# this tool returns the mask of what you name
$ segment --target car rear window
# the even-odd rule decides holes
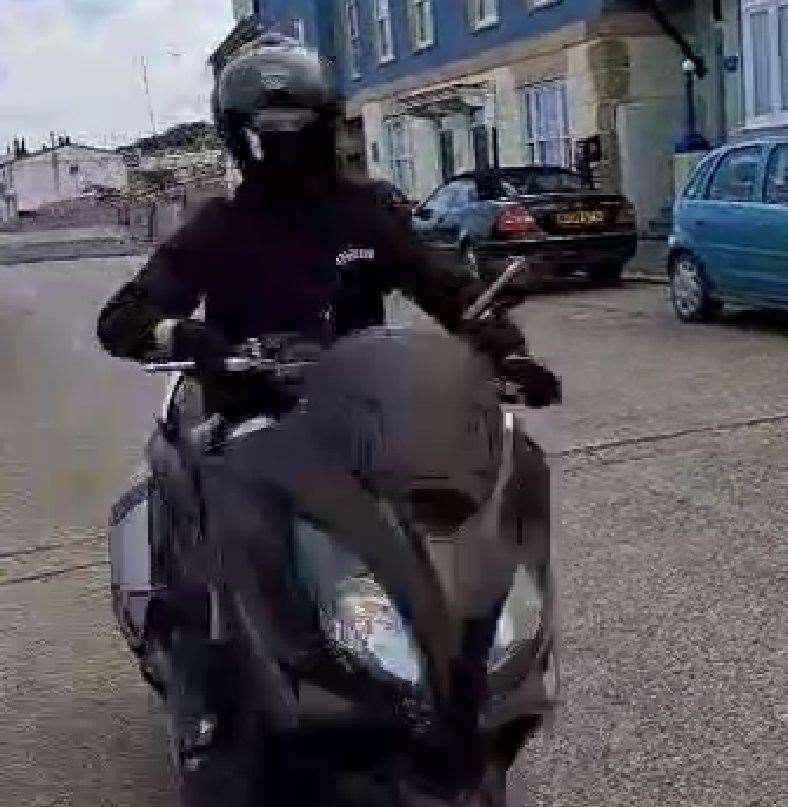
[[[564,170],[533,170],[501,175],[501,180],[505,194],[510,196],[523,194],[574,191],[582,190],[584,186],[581,177],[577,174]]]

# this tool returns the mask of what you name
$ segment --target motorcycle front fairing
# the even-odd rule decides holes
[[[535,725],[553,713],[557,696],[557,649],[551,543],[555,479],[547,455],[551,438],[548,412],[499,405],[484,377],[484,369],[458,342],[438,333],[418,334],[383,329],[348,339],[330,352],[310,381],[308,410],[276,428],[248,432],[218,462],[236,472],[252,459],[259,475],[277,483],[292,496],[303,519],[294,536],[294,579],[314,608],[326,643],[299,668],[304,681],[343,696],[349,713],[357,709],[366,691],[380,718],[381,691],[392,693],[390,713],[406,726],[414,750],[437,726],[441,696],[435,677],[435,648],[418,641],[418,616],[397,586],[397,568],[417,564],[436,580],[447,644],[455,662],[483,663],[486,684],[483,698],[476,706],[479,726],[487,744],[506,765]],[[308,457],[294,447],[298,442],[319,448],[313,459],[331,457],[330,464],[361,483],[356,492],[327,518],[318,510],[326,500],[295,485],[304,474],[289,472],[282,457]],[[370,519],[368,541],[349,541],[347,533],[360,527],[363,500],[372,500],[387,520],[388,538],[376,532],[378,525]],[[352,668],[351,686],[337,686],[336,666]],[[379,553],[379,543],[388,540],[391,553]],[[528,431],[544,432],[540,445]]]
[[[377,758],[384,763],[389,751],[409,760],[410,770],[429,783],[435,747],[447,747],[438,712],[453,697],[435,681],[435,655],[482,663],[485,679],[482,695],[474,707],[487,762],[505,771],[526,739],[557,705],[558,679],[555,592],[551,571],[555,517],[552,412],[498,404],[483,368],[458,342],[439,333],[417,334],[407,329],[373,329],[336,345],[310,380],[307,409],[277,422],[265,417],[240,424],[215,459],[217,469],[247,472],[253,460],[255,474],[288,492],[298,507],[291,551],[294,588],[313,609],[316,631],[293,662],[298,692],[296,722],[303,737],[313,732],[316,753],[331,736],[338,751],[344,736],[355,753],[339,755],[352,767],[369,768],[363,732],[385,728],[392,745],[379,744]],[[329,457],[336,471],[360,483],[329,519],[319,512],[327,498],[304,496],[297,483],[304,478],[282,459],[319,463]],[[380,552],[381,533],[347,539],[363,511],[352,504],[357,493],[384,515],[394,551]],[[443,616],[435,624],[450,637],[447,645],[429,646],[430,627],[417,624],[425,615],[413,612],[412,596],[433,598]],[[138,580],[113,549],[113,587],[119,620]],[[137,543],[141,570],[152,559],[149,539]],[[365,571],[366,588],[359,588],[347,571]],[[371,616],[387,625],[382,632],[367,629]],[[408,588],[412,577],[421,577],[423,587]],[[127,542],[116,527],[112,544]],[[156,588],[151,574],[148,597],[155,600]],[[137,653],[144,654],[144,644],[135,637]],[[326,559],[338,566],[329,572]]]

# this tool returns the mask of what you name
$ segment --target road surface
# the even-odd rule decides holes
[[[715,326],[681,326],[671,317],[662,287],[634,285],[609,291],[562,291],[533,297],[516,313],[531,337],[534,350],[561,371],[565,392],[561,533],[564,709],[552,736],[541,736],[521,754],[510,781],[512,805],[578,807],[691,805],[695,807],[772,807],[784,800],[786,703],[784,604],[788,458],[785,442],[788,407],[788,320],[739,316]],[[161,718],[117,634],[109,611],[104,525],[108,506],[138,462],[163,383],[100,353],[93,340],[97,307],[136,266],[135,259],[116,258],[0,267],[0,766],[0,805],[44,807],[158,807],[169,803]]]

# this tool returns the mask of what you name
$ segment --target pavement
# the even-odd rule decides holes
[[[785,802],[786,679],[783,607],[787,560],[783,539],[788,521],[788,386],[788,319],[738,312],[713,325],[687,326],[676,322],[661,285],[627,284],[617,289],[558,288],[529,298],[514,314],[529,335],[534,351],[562,374],[566,401],[562,413],[560,554],[563,706],[553,733],[537,736],[518,759],[509,781],[512,807],[665,807],[772,807]],[[162,382],[101,354],[93,337],[95,315],[102,301],[140,265],[136,258],[109,258],[0,268],[0,618],[0,805],[46,807],[162,807],[170,802],[161,716],[114,627],[109,604],[104,527],[110,504],[136,466],[160,399]]]
[[[88,227],[30,230],[16,232],[0,231],[0,266],[53,261],[71,261],[94,257],[106,257],[130,255],[138,255],[144,250],[132,239],[128,228],[123,226],[101,225]]]
[[[34,263],[58,260],[73,261],[83,258],[145,255],[155,247],[150,240],[138,237],[128,227],[103,225],[101,226],[32,230],[18,232],[0,231],[0,265],[14,265],[20,263]],[[625,269],[625,278],[657,282],[666,282],[667,241],[658,239],[643,239],[639,242],[637,253]]]

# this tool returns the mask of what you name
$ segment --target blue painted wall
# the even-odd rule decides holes
[[[306,21],[306,44],[318,48],[321,54],[336,65],[337,88],[342,95],[351,96],[358,91],[393,81],[464,58],[472,57],[490,48],[549,32],[571,22],[598,17],[609,0],[558,0],[553,6],[533,11],[528,0],[498,0],[500,23],[475,33],[468,24],[467,0],[434,0],[434,45],[420,52],[413,53],[408,25],[407,0],[389,0],[391,6],[395,60],[382,66],[377,60],[374,16],[375,0],[359,0],[362,41],[362,66],[360,78],[354,79],[349,73],[344,0],[261,0],[261,10],[264,16],[277,20],[284,32],[289,32],[292,18],[299,17]]]
[[[343,21],[339,58],[340,64],[340,86],[349,96],[360,90],[400,79],[426,69],[438,67],[453,61],[474,56],[487,49],[551,31],[571,22],[599,17],[605,0],[560,0],[553,5],[539,10],[531,10],[527,0],[499,0],[499,24],[478,32],[472,31],[468,23],[467,0],[434,0],[435,45],[416,54],[412,51],[408,26],[407,0],[390,0],[392,16],[395,61],[382,65],[378,64],[374,34],[374,0],[360,0],[362,40],[362,61],[361,78],[353,79],[349,73],[346,56],[347,47]],[[331,6],[331,0],[323,0],[322,7]]]
[[[319,7],[327,5],[319,0],[263,0],[260,7],[264,18],[270,18],[278,22],[283,33],[292,34],[292,20],[296,18],[304,19],[305,24],[305,33],[306,43],[314,48],[319,45],[318,24]]]

